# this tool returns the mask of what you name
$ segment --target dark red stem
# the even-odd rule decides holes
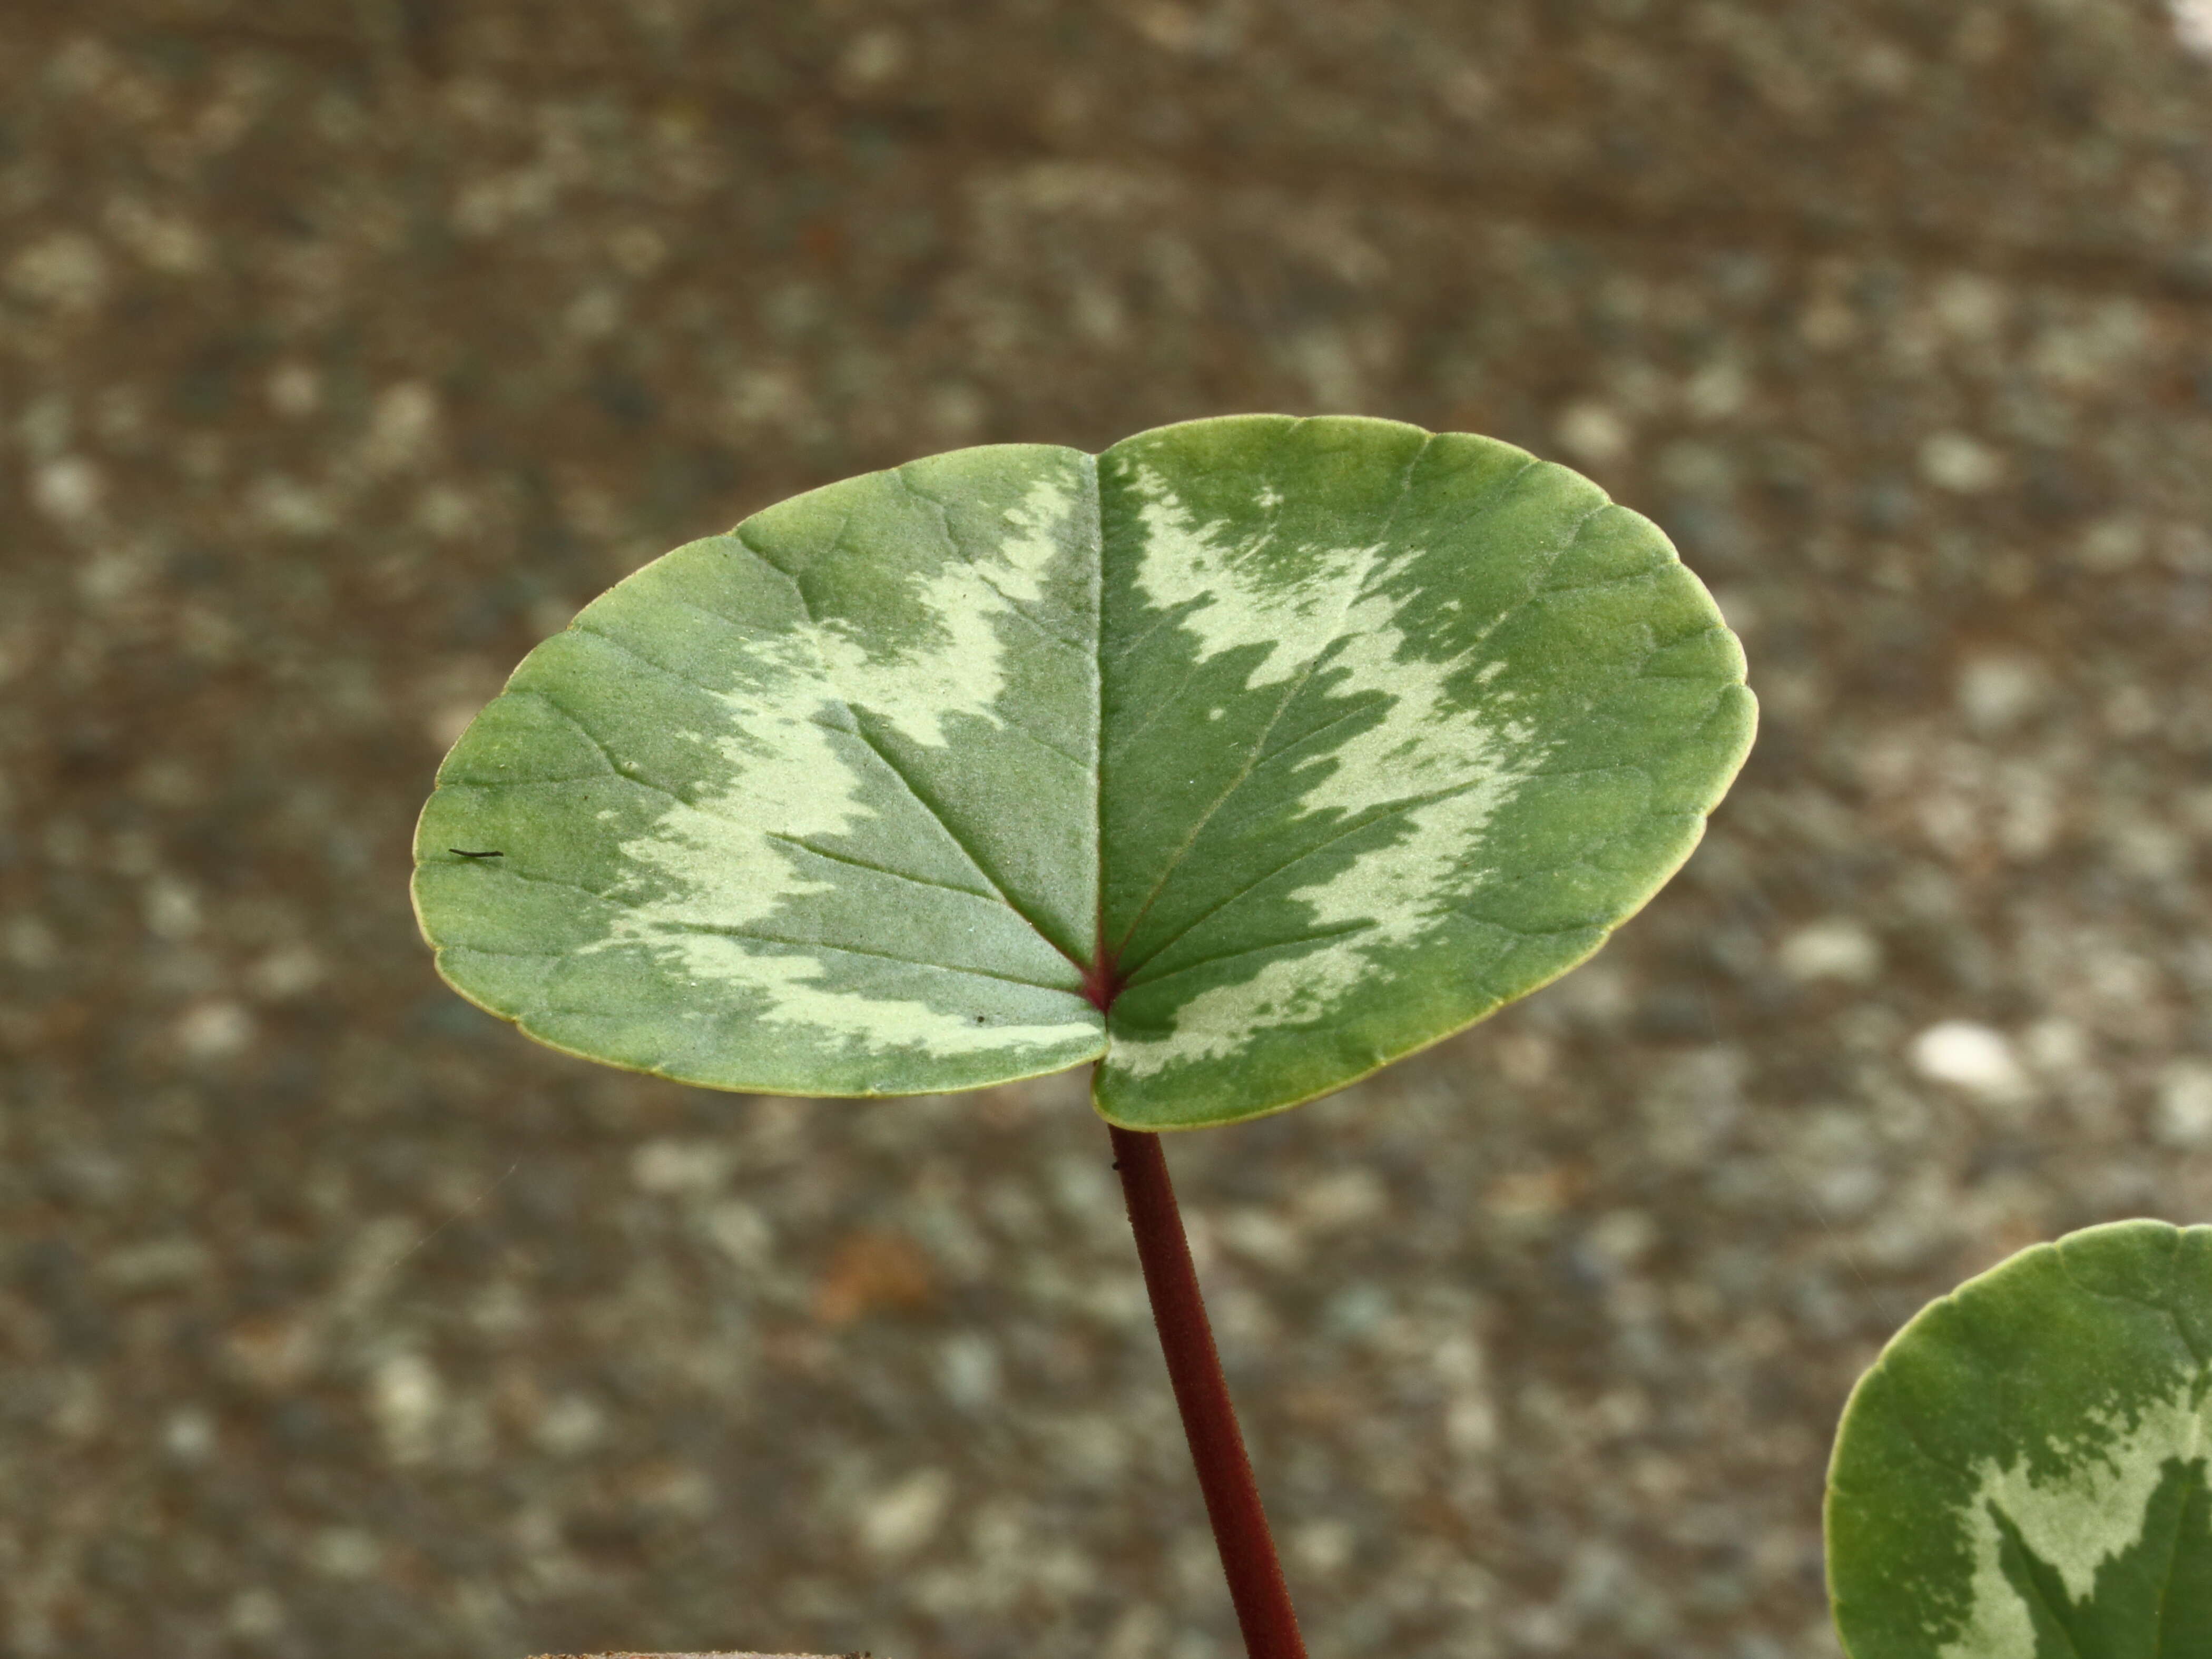
[[[1158,1134],[1109,1127],[1115,1158],[1158,1334],[1249,1659],[1306,1659],[1306,1654],[1216,1350]]]

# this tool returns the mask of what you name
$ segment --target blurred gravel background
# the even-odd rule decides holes
[[[1237,1646],[1097,1126],[1075,1077],[973,1098],[860,1106],[721,1097],[598,1070],[535,1048],[439,987],[405,901],[410,828],[441,750],[527,647],[638,563],[793,491],[939,447],[1010,438],[1098,447],[1149,424],[1231,410],[1357,410],[1498,434],[1581,466],[1669,527],[1747,641],[1766,726],[1748,770],[1686,872],[1592,965],[1507,1014],[1325,1103],[1170,1145],[1238,1395],[1316,1656],[1832,1656],[1818,1566],[1820,1472],[1850,1381],[1919,1302],[2025,1243],[2106,1218],[2212,1211],[2212,8],[2126,0],[17,0],[0,25],[0,1647],[21,1659],[425,1659],[617,1646],[867,1649],[901,1659],[1229,1659]]]

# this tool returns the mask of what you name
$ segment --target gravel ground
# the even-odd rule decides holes
[[[720,1097],[601,1071],[538,1048],[440,988],[407,910],[408,835],[439,753],[527,646],[641,562],[797,489],[947,446],[1010,438],[1101,446],[1148,424],[1227,410],[1356,410],[1497,434],[1576,464],[1670,528],[1747,640],[1766,725],[1748,769],[1686,872],[1591,965],[1494,1020],[1322,1103],[1170,1145],[1231,1372],[1316,1655],[1833,1656],[1820,1583],[1820,1476],[1849,1382],[1919,1303],[2027,1242],[2130,1213],[2204,1219],[2212,1198],[2212,6],[2045,0],[1936,7],[1899,0],[1214,0],[537,3],[530,0],[21,0],[0,30],[0,1651],[25,1659],[423,1659],[630,1647],[862,1649],[897,1659],[1229,1659],[1237,1642],[1083,1080],[875,1106]]]

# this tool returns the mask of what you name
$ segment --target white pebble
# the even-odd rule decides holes
[[[1975,731],[1993,735],[2012,727],[2045,701],[2049,682],[2040,665],[2030,658],[2008,653],[1978,656],[1967,661],[1960,671],[1956,697],[1960,712]]]
[[[911,1474],[877,1496],[866,1506],[860,1524],[860,1540],[866,1553],[880,1558],[898,1558],[912,1553],[933,1536],[942,1521],[952,1495],[951,1478],[939,1468],[925,1468]]]
[[[2160,1077],[2154,1126],[2154,1135],[2163,1143],[2178,1147],[2197,1148],[2212,1142],[2212,1064],[2200,1060],[2181,1060],[2166,1066]]]
[[[83,457],[67,455],[46,464],[33,474],[32,501],[45,515],[60,523],[71,524],[87,521],[98,514],[105,489],[99,468]]]
[[[1948,491],[1960,494],[1979,494],[1992,489],[2003,480],[2006,468],[2003,458],[1998,452],[1969,434],[1953,430],[1933,434],[1919,447],[1920,472],[1930,483]]]
[[[633,1181],[642,1191],[657,1194],[708,1191],[719,1187],[727,1176],[732,1160],[730,1151],[710,1141],[656,1139],[638,1147],[631,1156],[630,1170]]]
[[[1618,459],[1625,453],[1632,442],[1629,429],[1616,412],[1603,404],[1584,400],[1571,405],[1561,413],[1555,429],[1559,442],[1577,459],[1587,464],[1603,464]]]
[[[2200,57],[2212,58],[2212,0],[2167,0],[2178,42],[2187,51]]]
[[[368,1405],[385,1437],[388,1451],[398,1462],[419,1462],[429,1453],[431,1431],[445,1405],[445,1392],[441,1377],[427,1358],[418,1353],[401,1352],[384,1359],[370,1376]]]
[[[1832,978],[1853,984],[1869,983],[1878,975],[1882,963],[1880,944],[1863,925],[1847,917],[1829,917],[1807,924],[1789,934],[1778,947],[1778,961],[1786,976],[1802,983]]]
[[[250,1046],[255,1035],[252,1020],[246,1009],[235,1002],[218,1000],[198,1004],[181,1015],[172,1030],[177,1044],[190,1057],[198,1060],[218,1060],[235,1054]]]
[[[1946,1020],[1924,1030],[1912,1039],[1907,1054],[1913,1068],[1923,1078],[1993,1097],[2016,1092],[2026,1079],[2008,1040],[1990,1026],[1964,1020]]]

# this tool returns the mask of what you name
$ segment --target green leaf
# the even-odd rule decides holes
[[[1922,1310],[1856,1386],[1844,1413],[1830,1473],[1826,1511],[1829,1576],[1838,1626],[1853,1659],[2176,1659],[2212,1652],[2212,1229],[2131,1220],[2091,1228],[2021,1252]]]
[[[1144,1129],[1225,1122],[1311,1099],[1477,1019],[1585,958],[1683,862],[1749,745],[1755,715],[1738,644],[1659,531],[1575,474],[1492,441],[1367,419],[1229,416],[1155,429],[1094,456],[1044,445],[969,448],[813,490],[665,556],[617,586],[529,656],[447,757],[418,831],[416,906],[444,976],[467,997],[558,1048],[710,1086],[797,1094],[865,1095],[960,1091],[1098,1060],[1094,1098],[1111,1121]]]

